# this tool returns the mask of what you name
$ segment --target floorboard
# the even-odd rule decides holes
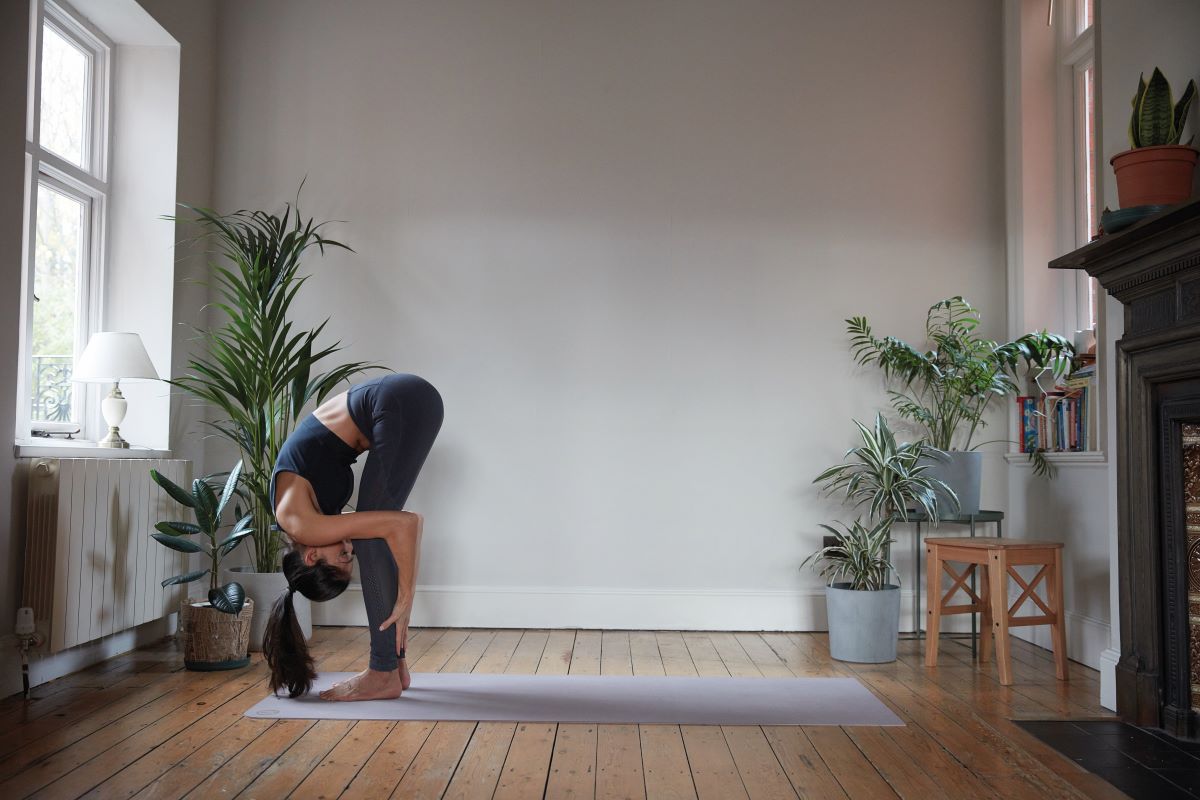
[[[32,700],[10,697],[0,702],[0,797],[9,798],[297,798],[301,800],[396,797],[503,798],[697,798],[917,798],[1116,798],[1122,794],[1016,725],[1014,719],[1111,718],[1099,705],[1097,673],[1072,663],[1068,683],[1056,681],[1051,655],[1025,642],[1013,639],[1014,685],[999,686],[994,663],[976,663],[965,640],[943,638],[936,670],[923,667],[923,641],[901,641],[898,661],[878,666],[833,661],[824,634],[776,632],[412,629],[406,650],[414,676],[429,671],[537,674],[748,677],[837,676],[858,678],[906,723],[906,727],[745,726],[267,720],[242,715],[267,692],[267,669],[257,653],[248,669],[224,673],[187,673],[177,643],[168,639],[34,689]],[[310,645],[320,671],[354,671],[366,668],[368,637],[364,628],[318,628]]]

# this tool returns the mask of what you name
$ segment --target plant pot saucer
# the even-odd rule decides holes
[[[1161,212],[1169,208],[1169,205],[1152,204],[1123,208],[1116,211],[1105,210],[1101,215],[1100,223],[1105,233],[1115,233],[1129,227],[1145,218]]]

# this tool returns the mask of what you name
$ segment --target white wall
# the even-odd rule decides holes
[[[1004,331],[1004,217],[1000,6],[993,2],[820,3],[634,2],[265,2],[221,4],[216,199],[219,208],[281,207],[305,176],[304,213],[347,221],[328,230],[358,251],[315,260],[297,315],[307,325],[331,315],[329,333],[346,344],[345,359],[374,359],[431,378],[446,400],[446,424],[410,504],[428,516],[414,624],[633,627],[822,628],[819,580],[797,566],[819,543],[818,523],[849,514],[815,495],[809,481],[852,443],[851,416],[866,420],[885,401],[877,375],[853,369],[843,331],[845,317],[866,313],[882,332],[917,338],[930,303],[959,292],[980,305],[993,335]],[[984,502],[1003,503],[1007,471],[992,457]]]
[[[103,330],[138,332],[159,377],[170,377],[174,328],[173,313],[175,228],[161,216],[175,214],[180,62],[179,46],[120,45],[116,48],[113,104],[112,191]],[[126,381],[121,389],[132,411],[121,424],[121,435],[134,446],[169,449],[170,385],[155,381]],[[107,385],[93,387],[101,397],[111,388]]]
[[[1074,276],[1047,269],[1048,262],[1072,246],[1062,242],[1059,209],[1073,215],[1074,197],[1064,199],[1057,160],[1072,158],[1069,148],[1064,155],[1055,148],[1061,141],[1071,148],[1074,134],[1069,128],[1064,137],[1057,127],[1064,120],[1058,111],[1060,101],[1070,104],[1070,98],[1060,98],[1059,59],[1055,41],[1064,35],[1060,28],[1072,9],[1059,5],[1054,28],[1046,25],[1046,4],[1040,0],[1011,0],[1006,4],[1008,73],[1007,124],[1009,137],[1009,223],[1011,248],[1009,254],[1010,337],[1044,328],[1069,337],[1073,334],[1062,300],[1072,292]],[[1065,597],[1069,657],[1096,668],[1110,639],[1108,509],[1105,499],[1112,460],[1111,452],[1098,461],[1080,461],[1072,455],[1054,458],[1057,475],[1052,481],[1035,476],[1025,456],[1010,457],[1007,504],[1006,535],[1063,542]],[[1018,628],[1014,634],[1047,647],[1051,644],[1047,627]],[[1100,348],[1101,375],[1111,368],[1111,351]],[[1010,404],[1006,424],[1014,439],[1019,435]],[[1024,613],[1035,608],[1030,602]]]
[[[7,112],[0,115],[0,355],[0,378],[7,390],[0,393],[0,418],[6,423],[15,420],[19,358],[19,334],[25,161],[26,85],[21,80],[0,81],[0,104]],[[11,632],[18,601],[23,552],[21,535],[23,516],[13,505],[21,489],[14,477],[15,460],[7,442],[0,442],[0,472],[6,480],[0,481],[0,520],[8,520],[8,525],[0,525],[0,584],[6,588],[0,595],[0,675],[6,695],[21,687]],[[27,3],[0,3],[0,67],[5,75],[26,75],[28,62],[29,7]],[[0,429],[11,430],[15,425],[3,424]]]
[[[179,198],[207,204],[211,196],[213,134],[215,6],[210,2],[173,3],[168,0],[141,0],[142,4],[180,44],[180,105],[177,180]],[[0,393],[0,418],[15,418],[21,258],[21,229],[26,85],[21,80],[0,81],[0,106],[11,112],[0,115],[0,304],[0,376],[8,390]],[[0,529],[0,584],[5,588],[0,594],[0,697],[20,690],[20,674],[11,632],[20,596],[23,564],[24,480],[8,445],[0,448],[0,474],[8,477],[0,483],[0,517],[10,522]],[[90,646],[36,661],[32,669],[35,684],[133,647],[142,638],[166,631],[164,626],[114,636]],[[0,2],[0,60],[7,75],[25,75],[28,61],[28,2]],[[201,469],[203,451],[195,422],[199,411],[174,399],[170,446],[175,457],[193,459]],[[175,322],[197,324],[207,295],[199,286],[178,284],[173,300]],[[199,274],[199,266],[184,242],[176,243],[175,279]],[[171,355],[171,373],[181,372],[189,345],[185,336],[176,336]]]

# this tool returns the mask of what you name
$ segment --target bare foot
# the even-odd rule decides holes
[[[338,701],[352,701],[382,699],[392,699],[400,697],[403,690],[397,672],[383,672],[368,669],[321,692],[320,697],[325,700]]]
[[[407,690],[411,684],[411,676],[406,659],[402,658],[399,662],[399,673],[402,689]]]

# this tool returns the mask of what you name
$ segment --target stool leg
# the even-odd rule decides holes
[[[1007,587],[1008,575],[1008,567],[1007,556],[1004,550],[999,549],[989,552],[989,585],[991,600],[992,628],[995,639],[995,648],[1000,684],[1005,685],[1012,685]]]
[[[979,566],[978,572],[979,576],[979,583],[980,611],[981,617],[980,624],[979,663],[987,663],[991,655],[993,631],[993,622],[991,608],[991,597],[989,591],[989,567],[985,564]]]
[[[1047,591],[1049,603],[1054,612],[1055,620],[1051,625],[1052,640],[1056,671],[1056,677],[1060,680],[1068,680],[1068,676],[1063,583],[1062,549],[1058,548],[1054,550],[1053,574],[1047,584]]]
[[[940,595],[941,577],[943,570],[937,544],[927,540],[927,573],[926,577],[927,595],[926,609],[927,617],[925,666],[935,667],[937,662],[942,599]],[[919,587],[915,587],[914,591],[919,591]]]

